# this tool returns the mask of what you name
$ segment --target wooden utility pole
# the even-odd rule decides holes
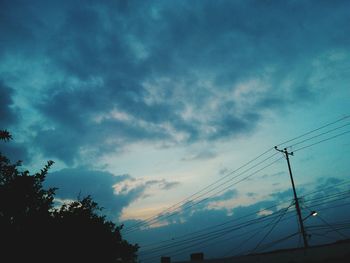
[[[308,248],[308,244],[306,231],[305,230],[301,213],[301,211],[298,198],[297,195],[293,178],[292,173],[289,157],[289,155],[292,155],[293,157],[293,152],[288,152],[286,148],[285,148],[282,150],[278,149],[276,145],[275,148],[275,149],[280,152],[284,154],[286,158],[291,181],[294,195],[295,205],[298,217],[302,235],[304,243],[304,248]]]

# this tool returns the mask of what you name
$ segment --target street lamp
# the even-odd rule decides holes
[[[303,221],[304,221],[310,217],[313,216],[317,216],[318,212],[316,211],[311,211],[309,215],[304,218]]]

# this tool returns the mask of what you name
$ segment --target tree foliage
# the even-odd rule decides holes
[[[100,212],[101,208],[94,202],[90,196],[65,204],[59,207],[54,207],[55,188],[44,189],[43,184],[49,170],[54,162],[49,160],[41,171],[32,175],[27,171],[19,171],[20,161],[12,164],[7,157],[0,153],[0,258],[8,258],[9,262],[120,262],[135,262],[138,246],[130,244],[122,238],[120,231],[123,226],[117,226],[112,222],[108,221]],[[0,131],[0,140],[7,141],[13,139],[8,131]]]

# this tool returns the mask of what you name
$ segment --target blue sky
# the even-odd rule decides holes
[[[202,188],[226,175],[249,160],[277,144],[348,115],[350,107],[350,22],[349,1],[127,1],[29,1],[1,0],[0,5],[0,126],[13,132],[15,141],[1,147],[13,160],[22,159],[25,167],[36,171],[50,158],[56,162],[47,183],[59,187],[57,194],[59,201],[69,200],[81,194],[91,194],[104,207],[108,216],[117,222],[126,222],[126,227],[136,220],[145,219],[182,200]],[[221,221],[244,212],[258,210],[273,202],[282,202],[286,196],[291,198],[285,160],[281,160],[244,182],[218,193],[216,197],[178,216],[174,222],[162,222],[148,230],[138,231],[126,237],[141,244],[173,237],[173,233],[182,233]],[[329,185],[348,176],[349,134],[298,152],[291,159],[297,183],[305,193],[323,185]],[[348,125],[322,137],[305,142],[302,146],[347,131]],[[327,129],[338,127],[347,123],[345,119]]]

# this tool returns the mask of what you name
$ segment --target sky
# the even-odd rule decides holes
[[[125,224],[125,238],[141,246],[177,237],[255,211],[255,216],[267,215],[277,211],[292,197],[286,159],[271,147],[277,145],[281,148],[295,144],[290,150],[296,153],[290,157],[298,191],[302,194],[316,190],[319,198],[330,193],[322,189],[345,182],[349,175],[349,160],[350,58],[350,2],[345,0],[325,1],[217,0],[139,1],[115,0],[92,1],[0,0],[0,128],[10,130],[15,140],[0,147],[13,160],[23,160],[23,167],[34,172],[41,168],[48,159],[56,162],[47,179],[47,186],[58,186],[56,202],[65,202],[89,193],[104,209],[104,213],[113,221]],[[133,226],[184,200],[195,202],[193,194],[218,180],[225,184],[198,198],[208,198],[193,207],[179,206],[179,213],[133,231]],[[216,248],[193,247],[212,257],[223,255],[236,240]],[[241,177],[232,180],[236,169],[268,150],[266,154],[243,168]],[[295,219],[281,225],[279,236],[298,226]],[[344,215],[337,210],[324,215],[327,219],[335,222]],[[324,128],[285,144],[280,144],[327,124]],[[331,191],[343,191],[348,185],[344,184]],[[277,203],[278,207],[271,210],[262,209]],[[326,241],[313,238],[314,244]],[[139,257],[147,263],[147,255]],[[237,181],[255,172],[248,179]],[[301,148],[319,142],[311,147]]]

